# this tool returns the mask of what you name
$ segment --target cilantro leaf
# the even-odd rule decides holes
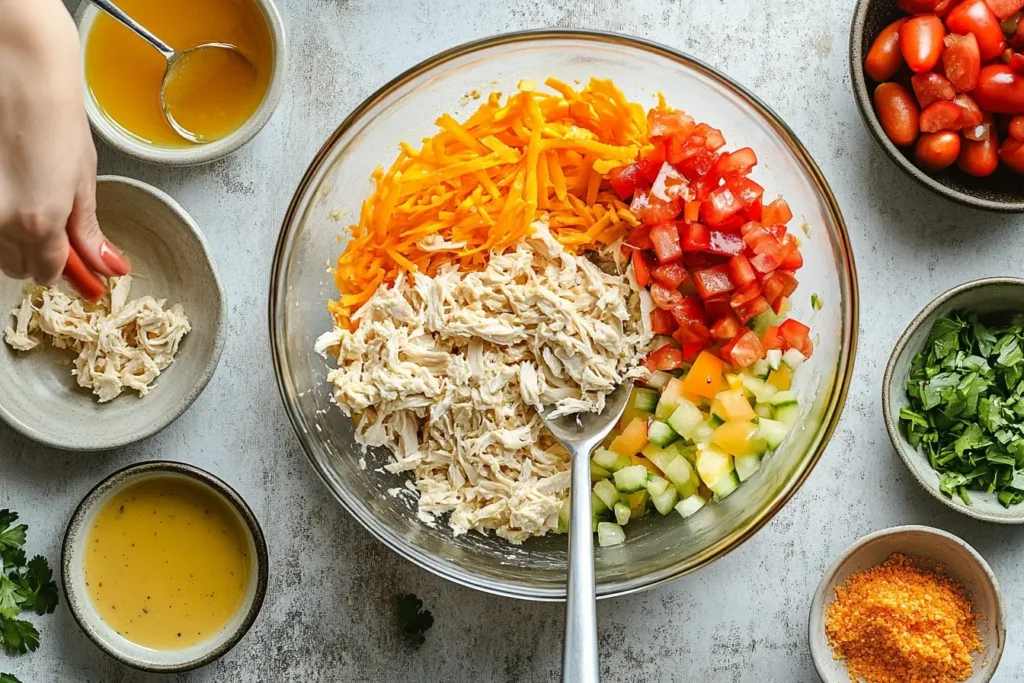
[[[16,526],[11,526],[18,518],[18,514],[5,509],[0,510],[0,551],[21,547],[25,544],[27,526],[23,524]]]
[[[411,644],[418,648],[425,642],[425,632],[432,627],[434,620],[430,611],[423,608],[423,601],[413,594],[402,594],[397,597],[397,608],[402,634]]]
[[[58,603],[57,587],[52,578],[52,572],[45,558],[38,555],[30,560],[19,584],[22,595],[21,604],[22,609],[34,612],[39,615],[53,613]]]
[[[39,644],[39,633],[31,623],[27,621],[7,618],[0,616],[0,639],[6,652],[10,655],[25,654],[30,651],[35,651]]]
[[[9,576],[0,574],[0,617],[13,618],[19,615],[21,611],[20,603],[24,599],[24,595],[20,591],[19,586],[10,576],[17,577],[17,574],[13,573]]]

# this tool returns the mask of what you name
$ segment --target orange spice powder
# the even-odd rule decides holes
[[[958,683],[970,677],[973,667],[972,653],[982,649],[977,626],[978,617],[962,587],[939,572],[942,567],[929,568],[920,561],[895,553],[883,564],[851,577],[836,590],[837,599],[827,608],[825,629],[836,659],[845,661],[851,680],[872,683]]]

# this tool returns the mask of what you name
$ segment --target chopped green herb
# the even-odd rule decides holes
[[[397,597],[397,609],[403,636],[417,648],[425,642],[425,632],[431,628],[434,620],[430,611],[423,608],[423,601],[413,594],[402,594]]]
[[[811,304],[812,308],[816,311],[820,311],[823,306],[822,300],[817,293],[812,293],[810,299]]]
[[[17,514],[5,509],[0,511],[0,644],[8,654],[13,655],[34,651],[39,646],[39,633],[31,623],[17,618],[24,612],[34,612],[38,615],[51,614],[58,604],[57,586],[53,579],[51,570],[45,558],[37,555],[29,561],[22,547],[25,543],[27,527],[23,524],[14,526],[18,518]],[[8,674],[0,675],[0,683],[10,683],[14,678]]]
[[[0,673],[0,683],[21,683],[13,674],[4,673]]]
[[[911,407],[900,409],[899,421],[910,443],[924,452],[934,470],[940,474],[940,491],[951,497],[955,495],[969,505],[968,490],[995,493],[1001,504],[1007,507],[1024,502],[1024,336],[1024,315],[1014,315],[999,321],[979,319],[976,314],[958,314],[936,320],[931,330],[925,348],[913,358],[906,386]]]

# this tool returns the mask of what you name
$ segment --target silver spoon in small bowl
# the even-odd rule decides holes
[[[140,24],[109,0],[89,0],[95,5],[135,33],[156,49],[165,59],[167,64],[162,81],[160,95],[162,111],[171,128],[181,137],[193,143],[204,144],[212,141],[191,131],[177,121],[168,105],[167,97],[168,85],[173,86],[190,61],[210,55],[210,51],[217,51],[221,56],[225,56],[255,73],[256,68],[240,49],[233,44],[216,42],[207,43],[185,50],[175,50]]]
[[[568,415],[550,419],[551,409],[539,412],[542,420],[554,438],[568,450],[571,458],[571,476],[567,592],[563,655],[562,683],[600,683],[599,657],[597,650],[596,587],[594,561],[593,520],[589,458],[591,453],[602,441],[621,418],[631,392],[632,382],[627,380],[606,397],[605,409],[599,414],[591,413]]]

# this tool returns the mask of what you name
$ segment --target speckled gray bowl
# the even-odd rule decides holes
[[[908,442],[899,424],[899,410],[909,405],[905,384],[912,359],[924,346],[935,320],[954,311],[963,310],[987,313],[1006,311],[1024,311],[1024,278],[995,277],[976,280],[958,286],[938,296],[917,315],[898,340],[886,367],[882,388],[883,416],[888,434],[896,451],[917,482],[936,499],[954,510],[979,520],[1008,524],[1024,524],[1024,504],[1005,509],[998,501],[996,495],[970,490],[971,505],[966,505],[957,497],[952,499],[939,491],[939,476],[931,467],[926,456]]]
[[[1002,655],[1006,638],[1006,630],[1002,596],[997,580],[989,565],[979,553],[958,537],[936,528],[910,525],[891,528],[867,535],[845,550],[837,560],[825,573],[812,600],[809,622],[809,635],[812,658],[818,673],[824,683],[850,683],[850,677],[844,664],[834,658],[824,628],[825,610],[835,599],[835,590],[852,575],[879,565],[895,553],[931,561],[941,566],[941,571],[966,589],[975,611],[980,617],[978,627],[984,650],[974,655],[974,672],[964,683],[986,683],[993,678]]]
[[[101,176],[97,186],[98,218],[105,233],[125,254],[132,263],[133,284],[130,297],[149,295],[168,299],[168,306],[180,302],[193,327],[183,340],[175,362],[160,375],[147,396],[140,398],[131,389],[106,404],[99,404],[89,390],[80,388],[71,373],[74,354],[48,346],[28,352],[17,352],[0,341],[0,417],[25,436],[52,447],[69,450],[92,451],[117,448],[155,434],[179,417],[198,397],[214,373],[224,347],[226,302],[207,242],[190,216],[168,195],[139,181],[113,176]],[[25,283],[0,276],[0,331],[11,322],[8,312],[20,304]]]
[[[1002,167],[986,178],[976,178],[963,173],[954,165],[938,173],[926,174],[913,163],[913,147],[903,148],[897,147],[886,136],[874,111],[872,95],[877,84],[865,75],[863,67],[864,57],[883,28],[904,15],[896,6],[895,0],[859,0],[855,8],[851,29],[849,52],[851,81],[857,107],[872,136],[889,158],[916,181],[939,195],[964,205],[991,211],[1010,213],[1024,213],[1024,178]]]
[[[232,649],[249,630],[259,613],[265,597],[269,574],[269,560],[264,534],[253,512],[237,492],[220,479],[205,471],[183,463],[167,461],[152,461],[129,466],[110,475],[88,493],[73,514],[66,531],[62,547],[62,583],[66,602],[77,623],[91,640],[108,654],[125,664],[144,671],[164,673],[183,672],[211,663]],[[221,632],[188,648],[177,650],[156,650],[138,645],[127,640],[104,622],[90,599],[85,585],[84,548],[95,517],[109,499],[128,486],[144,480],[159,477],[190,479],[206,487],[221,497],[236,514],[241,526],[245,530],[250,560],[250,582],[241,606]]]

